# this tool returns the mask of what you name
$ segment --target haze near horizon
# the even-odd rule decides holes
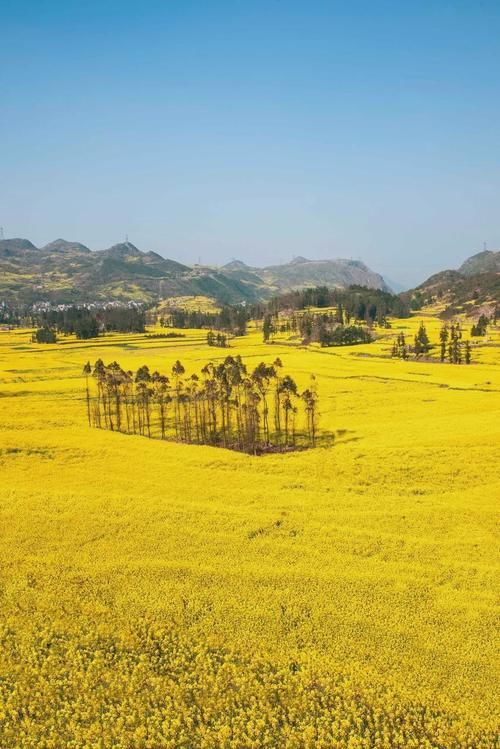
[[[60,236],[100,249],[123,240],[126,234],[134,245],[186,263],[222,264],[236,257],[255,267],[284,262],[299,254],[314,259],[342,257],[360,258],[372,269],[404,285],[413,286],[435,271],[456,266],[481,248],[499,249],[498,203],[500,195],[500,136],[496,125],[500,114],[499,50],[500,6],[495,2],[413,3],[356,1],[348,5],[340,2],[286,3],[173,2],[119,3],[6,2],[3,14],[3,43],[0,55],[4,114],[1,124],[3,178],[0,190],[0,222],[7,236],[25,236],[40,246]]]

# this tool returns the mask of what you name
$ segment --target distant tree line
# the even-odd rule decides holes
[[[250,318],[249,313],[243,306],[226,305],[216,312],[210,312],[194,311],[179,309],[172,309],[162,314],[159,321],[162,327],[201,329],[206,329],[217,330],[229,333],[236,336],[242,336],[246,334],[247,324]]]
[[[325,286],[313,287],[289,292],[275,297],[267,303],[253,305],[251,309],[251,315],[253,319],[263,319],[267,314],[277,318],[279,312],[284,311],[304,310],[310,307],[319,308],[327,308],[332,307],[342,310],[343,319],[339,322],[349,325],[351,321],[360,321],[371,325],[375,324],[384,325],[388,316],[403,318],[409,317],[410,313],[409,305],[398,296],[386,291],[367,288],[362,286],[353,285],[345,289],[329,288]]]
[[[146,334],[145,337],[147,339],[170,339],[185,338],[186,336],[185,334],[176,332],[170,332],[166,333],[158,333]]]
[[[13,307],[6,302],[0,302],[0,324],[4,325],[15,326],[21,324],[22,318],[21,310]]]
[[[270,365],[262,362],[250,373],[240,356],[227,356],[221,363],[207,362],[200,374],[187,375],[184,366],[177,360],[168,376],[150,370],[145,364],[135,372],[124,370],[116,361],[106,365],[99,358],[92,367],[88,362],[83,369],[86,381],[86,404],[88,424],[95,427],[160,439],[170,439],[181,442],[217,446],[257,454],[268,451],[284,451],[317,444],[318,398],[314,376],[309,387],[300,394],[296,382],[288,375],[282,373],[282,361],[278,358]],[[306,427],[299,430],[298,421],[301,413]]]
[[[49,310],[40,312],[34,316],[34,323],[38,325],[43,329],[52,329],[56,333],[65,335],[74,334],[80,339],[87,339],[94,338],[104,333],[113,331],[126,333],[130,332],[145,333],[145,314],[142,309],[134,307],[123,307],[94,310],[75,306],[66,308],[62,310]]]

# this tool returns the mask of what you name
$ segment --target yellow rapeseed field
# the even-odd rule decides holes
[[[279,357],[302,389],[316,373],[321,413],[320,430],[336,434],[334,441],[310,450],[256,457],[223,449],[171,443],[87,427],[82,366],[99,358],[135,370],[143,364],[167,373],[178,358],[190,373],[229,352],[207,347],[205,331],[187,331],[182,339],[147,339],[142,335],[110,335],[91,342],[65,338],[55,345],[31,344],[31,331],[0,331],[0,748],[43,749],[408,749],[490,749],[498,745],[497,725],[495,619],[497,613],[496,514],[500,490],[500,333],[496,329],[474,346],[471,366],[391,360],[392,337],[402,331],[413,334],[423,318],[435,343],[441,322],[420,314],[411,320],[398,320],[373,344],[329,349],[295,347],[283,339],[265,346],[258,330],[232,342],[231,354],[241,354],[249,367]]]

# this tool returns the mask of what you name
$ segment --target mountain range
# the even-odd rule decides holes
[[[58,239],[40,248],[25,238],[0,239],[0,301],[28,304],[40,301],[63,303],[116,300],[150,302],[178,296],[206,295],[222,303],[232,303],[265,301],[275,295],[295,289],[320,285],[346,287],[354,284],[377,289],[390,290],[390,286],[383,277],[358,260],[346,259],[316,260],[298,257],[287,263],[260,268],[250,266],[239,260],[233,260],[220,268],[199,265],[189,266],[150,251],[143,252],[128,241],[100,251],[93,251],[79,242]],[[421,305],[439,300],[448,309],[491,307],[500,301],[500,251],[483,251],[470,257],[456,270],[445,270],[432,276],[414,289],[400,295]]]
[[[39,248],[27,239],[15,238],[0,240],[0,301],[30,303],[45,301],[64,303],[105,300],[113,300],[153,302],[161,298],[200,294],[212,297],[222,303],[254,302],[268,299],[275,294],[292,289],[320,285],[344,287],[353,284],[388,290],[388,286],[382,277],[357,260],[338,259],[328,260],[312,260],[299,256],[288,263],[260,268],[251,267],[240,261],[234,260],[220,268],[196,265],[192,267],[163,257],[152,251],[143,252],[128,241],[100,251],[92,251],[81,243],[59,239]]]

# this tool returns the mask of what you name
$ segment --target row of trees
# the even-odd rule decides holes
[[[76,306],[66,308],[62,310],[50,310],[39,312],[35,317],[34,321],[41,329],[51,329],[57,334],[75,334],[78,339],[93,339],[103,333],[114,331],[119,332],[132,332],[143,333],[145,329],[145,312],[139,307],[115,307],[95,310]]]
[[[352,321],[364,322],[370,325],[377,323],[383,326],[388,315],[403,318],[409,317],[410,312],[409,305],[398,296],[386,291],[371,289],[360,286],[352,285],[346,289],[330,288],[324,286],[308,288],[289,292],[274,298],[266,304],[256,304],[251,309],[251,314],[253,319],[264,319],[267,314],[277,318],[279,312],[284,311],[290,312],[304,310],[310,307],[321,308],[336,308],[340,324],[348,324]]]
[[[460,324],[452,324],[449,326],[445,323],[440,332],[440,359],[443,363],[446,359],[453,364],[470,364],[472,360],[471,344],[469,340],[462,340],[462,332]]]
[[[404,333],[399,333],[393,343],[392,350],[392,357],[407,360],[412,354],[417,358],[428,354],[432,347],[429,341],[425,328],[421,326],[418,333],[414,338],[414,343],[413,345],[408,342]]]
[[[163,313],[159,320],[161,327],[166,327],[198,329],[208,328],[227,332],[237,336],[245,335],[247,324],[250,318],[247,310],[241,306],[226,305],[216,312],[206,312],[173,308]]]
[[[210,330],[207,334],[207,345],[214,347],[224,348],[228,348],[230,346],[229,341],[229,336],[226,334],[220,332],[216,333]]]
[[[290,376],[282,373],[282,361],[278,358],[270,365],[262,362],[250,373],[240,356],[228,356],[220,363],[208,362],[201,371],[201,375],[194,374],[188,375],[180,360],[176,362],[167,376],[156,371],[151,372],[146,364],[134,372],[124,370],[116,361],[106,365],[99,358],[92,367],[89,362],[85,365],[87,418],[90,426],[161,439],[173,439],[180,442],[218,446],[254,454],[270,451],[288,450],[307,445],[315,446],[317,438],[318,398],[314,376],[309,387],[300,393],[296,383]]]
[[[469,340],[462,340],[462,332],[460,324],[453,324],[449,326],[446,324],[441,328],[440,335],[440,361],[444,363],[447,359],[450,363],[457,364],[470,364],[472,360],[472,352],[471,345]],[[415,336],[413,345],[409,344],[404,333],[400,333],[394,341],[392,349],[392,356],[396,358],[407,359],[413,354],[416,358],[428,355],[431,351],[433,347],[428,336],[424,323],[422,322],[416,335]]]

